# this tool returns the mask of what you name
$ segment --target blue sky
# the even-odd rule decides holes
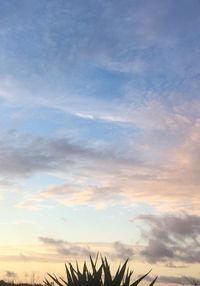
[[[138,274],[142,272],[142,265],[151,268],[155,266],[162,276],[159,283],[174,282],[184,273],[190,276],[198,276],[200,219],[199,215],[200,99],[200,15],[200,2],[196,0],[165,0],[100,1],[22,0],[1,1],[0,6],[0,206],[2,235],[0,239],[0,245],[3,252],[0,259],[2,277],[13,272],[13,278],[23,280],[23,264],[29,260],[29,272],[36,271],[40,279],[54,264],[58,272],[65,260],[86,259],[89,252],[101,251],[115,261],[130,256]]]

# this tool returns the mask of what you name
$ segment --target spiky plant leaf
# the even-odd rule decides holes
[[[91,273],[88,269],[86,262],[84,262],[83,268],[84,269],[80,270],[77,262],[76,263],[76,270],[71,263],[65,264],[66,274],[67,278],[66,282],[63,278],[59,277],[60,281],[55,275],[48,274],[51,279],[56,283],[56,286],[137,286],[150,272],[150,271],[141,277],[131,284],[130,282],[133,271],[128,271],[127,266],[128,260],[126,260],[122,266],[120,264],[113,278],[111,273],[110,267],[106,258],[101,258],[101,264],[98,268],[97,266],[98,254],[94,262],[91,256],[90,258],[91,268],[92,269]],[[53,286],[46,278],[44,281],[45,286]],[[157,277],[148,285],[153,286],[156,281]],[[63,282],[64,284],[60,283]]]
[[[59,277],[60,279],[64,284],[64,285],[68,286],[68,283],[61,277]]]
[[[123,279],[125,274],[126,268],[128,261],[128,259],[127,259],[119,271],[118,270],[113,280],[113,286],[120,286],[121,283]]]
[[[112,285],[112,276],[110,271],[110,267],[106,258],[103,260],[102,258],[102,262],[104,273],[104,286],[108,286]]]
[[[148,275],[151,271],[150,269],[150,271],[141,277],[130,285],[131,286],[136,286]]]
[[[44,281],[43,281],[46,286],[52,286],[52,285],[45,277]]]
[[[93,260],[91,256],[90,257],[90,261],[92,268],[93,274],[97,274],[97,273],[102,271],[102,265],[100,266],[98,270],[97,269],[97,265],[96,267],[97,263],[97,262],[99,254],[97,254],[95,261],[95,263]]]
[[[65,263],[65,267],[67,279],[68,286],[73,286],[74,284],[73,285],[73,280],[71,276],[71,274],[66,264]]]
[[[71,263],[69,263],[70,270],[72,281],[73,279],[73,284],[76,285],[78,283],[77,274],[76,270],[74,269]]]
[[[126,278],[125,276],[123,286],[129,286],[130,284],[130,280],[133,273],[133,271],[129,271],[129,268],[127,271]]]
[[[149,286],[153,286],[156,281],[158,277],[154,277],[156,278],[149,284]]]
[[[86,282],[87,280],[87,275],[88,271],[87,267],[86,262],[84,262],[83,271],[83,276],[85,279]]]
[[[52,276],[52,275],[48,273],[48,275],[54,282],[60,286],[63,286],[63,284],[59,282],[59,281],[56,276]]]

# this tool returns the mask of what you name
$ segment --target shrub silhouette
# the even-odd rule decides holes
[[[110,267],[106,258],[101,258],[101,264],[97,269],[98,254],[95,261],[95,263],[90,256],[91,269],[93,270],[89,271],[86,262],[84,262],[83,270],[81,272],[77,262],[76,265],[76,270],[71,263],[65,264],[65,267],[67,279],[66,282],[63,278],[59,277],[59,280],[55,275],[47,274],[51,278],[51,282],[45,278],[44,282],[45,286],[52,286],[52,284],[56,283],[56,286],[136,286],[148,275],[150,271],[138,279],[134,282],[131,282],[131,278],[133,271],[130,271],[127,267],[128,260],[126,260],[124,264],[119,266],[114,276],[112,276],[111,272]],[[157,278],[157,277],[148,285],[153,286]]]

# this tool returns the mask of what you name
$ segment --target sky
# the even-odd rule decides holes
[[[152,269],[151,277],[160,276],[157,285],[176,285],[185,281],[183,276],[199,278],[200,248],[200,98],[200,0],[67,0],[0,0],[0,229],[0,278],[9,281],[38,282],[43,280],[47,272],[62,275],[65,262],[78,260],[80,263],[99,252],[111,261],[111,266],[114,270],[119,262],[129,258],[130,268],[134,269],[135,277]]]

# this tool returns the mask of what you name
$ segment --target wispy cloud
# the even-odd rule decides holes
[[[147,145],[135,145],[133,151],[131,148],[124,153],[122,151],[107,149],[102,150],[97,147],[81,146],[80,143],[75,143],[66,138],[51,139],[37,138],[29,138],[28,142],[22,144],[22,139],[15,142],[15,145],[1,143],[4,149],[0,155],[5,164],[0,168],[2,174],[19,176],[23,177],[29,175],[40,172],[55,173],[60,173],[64,180],[64,174],[66,169],[72,180],[63,184],[49,186],[48,188],[41,189],[27,198],[25,205],[29,206],[31,202],[39,203],[46,200],[55,200],[63,204],[70,205],[92,204],[96,205],[101,204],[132,204],[141,203],[144,201],[157,207],[165,209],[189,210],[193,212],[198,212],[199,191],[198,160],[199,149],[198,144],[199,125],[198,119],[191,129],[184,136],[184,140],[175,146],[164,146],[164,154],[160,154],[161,150],[157,150],[153,142],[149,141]],[[93,185],[88,181],[93,180]]]
[[[61,240],[56,240],[51,238],[45,237],[39,237],[40,241],[47,245],[52,246],[55,248],[56,248],[57,253],[62,256],[68,257],[68,256],[72,257],[79,256],[85,256],[94,255],[95,253],[90,249],[89,245],[84,246],[80,246],[77,244],[68,243],[68,242]]]
[[[96,256],[97,252],[101,252],[102,255],[108,255],[108,256],[113,258],[114,259],[132,259],[134,255],[134,251],[132,246],[124,244],[118,241],[113,243],[89,243],[89,242],[85,244],[77,243],[71,243],[66,241],[53,239],[54,238],[44,237],[39,237],[39,239],[44,245],[49,246],[56,250],[57,253],[62,256],[69,257],[77,257],[75,256],[81,257]]]

